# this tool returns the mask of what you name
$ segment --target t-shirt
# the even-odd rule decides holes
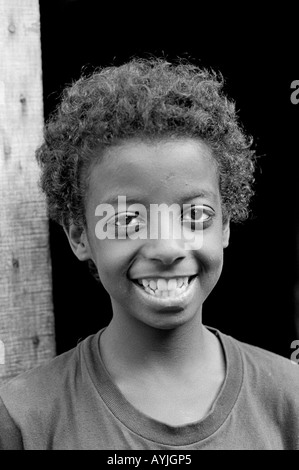
[[[101,359],[99,347],[99,340],[102,330],[80,342],[75,348],[54,358],[48,363],[20,375],[0,388],[0,449],[49,449],[156,450],[246,449],[299,449],[299,366],[287,359],[254,346],[243,343],[214,329],[209,329],[217,335],[223,348],[226,364],[226,375],[221,389],[209,413],[201,420],[179,426],[168,425],[150,417],[133,407],[113,382]]]

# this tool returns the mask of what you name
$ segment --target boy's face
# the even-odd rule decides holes
[[[221,202],[216,165],[209,149],[203,142],[191,139],[166,140],[150,143],[133,140],[107,150],[102,160],[92,168],[86,210],[88,233],[83,233],[81,240],[84,244],[83,252],[77,255],[81,260],[91,257],[96,264],[101,282],[111,297],[113,314],[125,316],[156,328],[167,329],[176,327],[185,323],[201,313],[202,304],[216,284],[221,272],[223,260],[223,248],[227,246],[229,237],[229,225],[222,220]],[[177,213],[172,226],[178,228],[185,224],[188,230],[202,240],[202,244],[188,245],[182,237],[164,239],[160,236],[151,238],[145,225],[145,219],[149,217],[151,204],[164,204],[168,206],[175,204],[183,209],[183,204],[193,205],[195,210],[188,210]],[[116,238],[99,239],[96,233],[97,222],[101,219],[95,215],[96,208],[103,203],[112,205],[116,214],[107,221],[110,228],[117,226]],[[141,203],[147,211],[136,214],[127,210],[132,203]],[[135,238],[126,235],[139,224],[139,233],[147,234],[142,238]],[[127,206],[118,206],[117,196],[126,196]],[[188,223],[195,217],[197,221],[194,225]],[[117,238],[117,233],[121,233],[123,238]],[[147,228],[152,221],[147,220]]]

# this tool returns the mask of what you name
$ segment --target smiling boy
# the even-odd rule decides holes
[[[227,246],[229,234],[228,222],[223,223],[217,173],[213,159],[206,145],[194,139],[180,139],[148,143],[137,141],[129,141],[110,150],[101,164],[94,168],[90,180],[88,203],[86,211],[88,231],[78,239],[76,227],[71,228],[68,235],[75,254],[82,260],[92,259],[98,268],[99,276],[104,287],[110,294],[114,318],[101,336],[102,359],[117,385],[130,402],[150,416],[170,424],[180,425],[204,416],[213,402],[224,379],[224,369],[223,358],[216,337],[201,325],[201,305],[215,285],[221,273],[223,247]],[[205,231],[203,245],[199,250],[186,250],[183,239],[175,239],[97,240],[95,233],[95,221],[94,213],[98,202],[109,203],[115,187],[119,193],[141,203],[148,208],[152,204],[192,203],[193,207],[205,208],[210,215],[202,214],[195,230]],[[189,282],[181,294],[170,295],[182,281]],[[174,223],[182,225],[182,217],[179,213]],[[152,288],[145,289],[141,281],[147,281]],[[175,281],[169,290],[167,283]],[[133,219],[138,225],[138,216]]]
[[[213,74],[186,63],[173,65],[161,60],[133,60],[119,67],[106,68],[80,80],[65,91],[61,106],[46,126],[45,141],[36,154],[42,168],[41,185],[46,194],[51,218],[63,225],[71,247],[78,259],[92,264],[101,283],[110,295],[113,317],[107,327],[79,343],[76,348],[55,358],[47,364],[21,375],[0,389],[0,443],[3,448],[52,449],[299,449],[299,371],[291,362],[274,354],[240,342],[202,323],[202,310],[204,302],[218,281],[223,266],[223,250],[228,246],[230,222],[245,219],[252,190],[255,155],[247,138],[238,124],[233,104],[221,93],[222,83]],[[158,225],[171,227],[168,237],[152,237],[150,229],[158,222],[151,217],[153,205],[159,207],[174,208],[173,212],[162,211]],[[107,205],[113,209],[111,217],[107,216],[106,233],[99,233],[97,227]],[[115,229],[116,236],[109,236],[109,227]],[[121,207],[118,203],[119,197],[126,201]]]

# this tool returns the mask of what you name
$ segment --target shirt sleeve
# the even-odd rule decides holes
[[[14,422],[7,410],[7,409],[0,396],[0,450],[24,450],[21,433],[19,429]]]

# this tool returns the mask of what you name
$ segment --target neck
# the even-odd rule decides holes
[[[217,344],[218,342],[214,335],[203,326],[201,320],[201,310],[189,322],[172,329],[157,329],[140,322],[132,317],[114,316],[111,322],[101,336],[101,352],[103,360],[109,372],[114,376],[118,375],[123,371],[127,374],[139,372],[143,374],[147,372],[167,373],[168,375],[179,376],[200,369],[204,370],[219,353]]]

